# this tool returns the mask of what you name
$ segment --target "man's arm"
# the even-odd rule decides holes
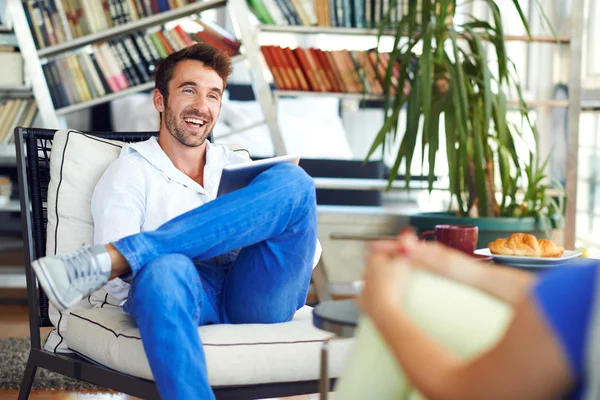
[[[133,234],[139,233],[144,220],[145,208],[145,193],[143,189],[143,175],[139,170],[139,166],[127,158],[119,158],[109,166],[97,184],[92,197],[91,208],[94,225],[94,244],[107,244]],[[129,286],[119,279],[115,279],[107,284],[105,288],[109,294],[119,300],[124,300],[127,296]]]
[[[535,276],[527,272],[514,268],[484,263],[457,251],[435,242],[419,242],[413,234],[407,233],[400,235],[397,241],[388,241],[374,242],[371,247],[374,252],[394,253],[406,258],[415,268],[421,268],[456,281],[479,289],[505,302],[513,307],[520,302],[536,280]]]

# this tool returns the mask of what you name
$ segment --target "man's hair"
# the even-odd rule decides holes
[[[226,86],[228,77],[232,71],[231,59],[227,54],[204,42],[200,42],[171,54],[158,65],[155,81],[155,88],[159,90],[165,99],[165,106],[168,99],[168,85],[178,64],[182,61],[189,60],[193,60],[202,62],[205,68],[213,69],[223,80],[224,85],[223,90]]]

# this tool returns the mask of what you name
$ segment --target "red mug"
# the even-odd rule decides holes
[[[429,236],[433,236],[435,241],[439,242],[459,250],[470,255],[475,251],[478,239],[478,226],[446,225],[436,225],[434,230],[427,231],[421,234],[421,239],[424,239]]]

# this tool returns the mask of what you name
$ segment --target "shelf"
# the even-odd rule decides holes
[[[13,33],[13,29],[5,25],[0,25],[0,33]]]
[[[279,98],[286,97],[334,97],[346,100],[383,100],[383,96],[371,94],[353,93],[329,92],[298,91],[288,90],[274,90],[273,92],[274,96]]]
[[[526,35],[505,35],[505,41],[533,42],[538,43],[547,43],[554,44],[558,43],[563,44],[570,44],[570,38],[566,36],[557,36],[556,38],[552,36],[537,36],[533,34],[531,38]]]
[[[357,28],[335,27],[305,26],[300,25],[290,26],[260,25],[259,28],[262,32],[300,34],[320,34],[343,35],[372,36],[376,36],[380,33],[378,29],[370,28]],[[550,36],[535,36],[530,37],[526,35],[505,35],[505,41],[536,42],[541,43],[557,43],[566,44],[570,43],[570,38],[563,36],[556,37]],[[385,29],[382,36],[396,36],[395,30]]]
[[[259,29],[264,32],[300,34],[328,34],[347,35],[370,36],[376,36],[378,33],[378,29],[366,28],[355,28],[333,27],[307,26],[286,26],[264,25],[260,25]],[[384,36],[394,36],[396,33],[390,30],[384,30]]]
[[[4,145],[0,145],[0,166],[12,165],[16,165],[16,156],[15,145],[13,144],[8,144]]]
[[[26,97],[32,97],[33,95],[31,87],[19,86],[0,86],[0,97],[17,97],[21,98]]]
[[[150,81],[143,84],[137,86],[131,87],[121,91],[113,93],[97,98],[91,100],[70,105],[62,108],[56,109],[56,114],[61,116],[77,111],[89,108],[93,106],[105,103],[131,94],[153,89],[155,86],[155,81]]]
[[[7,266],[9,267],[2,266],[0,269],[0,288],[26,288],[26,281],[25,268],[17,266]]]
[[[226,0],[207,0],[193,3],[185,6],[137,20],[123,25],[119,25],[103,31],[91,34],[63,43],[38,50],[38,57],[47,57],[88,45],[95,42],[106,40],[157,25],[161,24],[196,13],[219,7],[226,6]]]
[[[59,116],[63,116],[73,112],[85,109],[117,99],[132,94],[152,89],[156,86],[154,80],[129,88],[118,92],[112,93],[105,96],[99,97],[91,100],[70,105],[62,108],[56,109],[56,114]],[[232,57],[231,56],[232,64],[244,59],[244,55],[237,55]]]
[[[288,90],[274,90],[273,93],[276,98],[289,97],[336,97],[345,100],[368,100],[383,101],[384,99],[383,95],[355,93],[327,92],[298,91]],[[567,100],[537,100],[527,101],[524,102],[531,107],[568,107],[569,104]],[[518,105],[520,101],[514,100],[509,100],[506,102],[510,105]]]
[[[8,203],[4,204],[0,204],[0,212],[19,212],[20,210],[20,202],[17,200],[10,200]]]

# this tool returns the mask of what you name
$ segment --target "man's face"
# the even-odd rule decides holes
[[[185,146],[194,147],[202,145],[213,129],[220,111],[224,83],[222,79],[214,70],[205,68],[203,63],[195,60],[185,60],[178,64],[168,85],[169,89],[168,100],[155,90],[155,104],[159,112],[163,112],[163,118],[167,129],[173,137]]]

